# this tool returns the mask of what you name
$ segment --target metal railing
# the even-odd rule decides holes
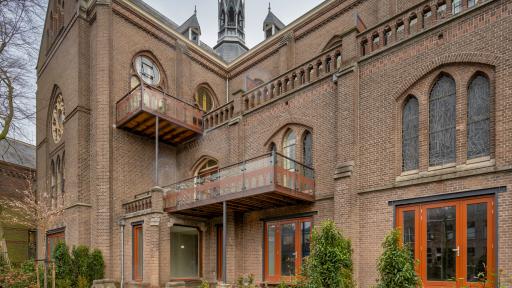
[[[280,188],[311,195],[313,196],[315,187],[314,172],[313,168],[308,167],[292,159],[277,153],[270,153],[239,163],[219,169],[213,173],[207,176],[199,176],[182,181],[166,187],[167,193],[165,199],[165,208],[178,208],[184,205],[192,204],[207,200],[215,200],[217,198],[237,193],[241,193],[240,197],[252,191],[271,192],[276,189]]]
[[[136,114],[141,111],[145,111],[154,115],[188,128],[198,131],[202,131],[203,127],[202,119],[203,115],[202,111],[193,105],[146,84],[140,84],[133,88],[130,92],[117,102],[116,107],[116,119],[118,125],[122,125],[130,119]]]

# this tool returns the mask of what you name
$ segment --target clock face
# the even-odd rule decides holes
[[[64,127],[65,113],[64,102],[61,94],[59,94],[56,99],[53,109],[52,114],[52,120],[51,127],[53,139],[55,143],[59,143],[61,139],[64,131]]]

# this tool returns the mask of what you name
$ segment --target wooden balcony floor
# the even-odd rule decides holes
[[[223,212],[223,202],[226,201],[229,211],[242,213],[259,210],[304,204],[309,204],[314,202],[314,195],[300,192],[276,185],[268,185],[240,192],[210,197],[206,196],[204,200],[200,199],[190,203],[180,205],[176,207],[169,207],[164,210],[171,214],[207,218],[222,216]]]
[[[171,121],[161,117],[159,120],[159,138],[162,142],[176,146],[177,145],[190,140],[201,134],[201,131],[197,131],[194,127],[187,127],[190,126],[182,123],[175,123],[179,121]],[[154,138],[156,133],[156,116],[146,111],[142,110],[135,114],[126,121],[117,127],[138,135],[147,137]]]

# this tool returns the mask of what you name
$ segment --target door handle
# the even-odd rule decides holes
[[[460,255],[460,248],[458,245],[456,249],[452,249],[453,252],[456,252],[456,256],[459,257]]]

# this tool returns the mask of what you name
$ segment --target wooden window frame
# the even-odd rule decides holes
[[[396,207],[396,221],[395,225],[402,233],[403,212],[415,211],[415,258],[420,264],[415,268],[422,281],[424,287],[458,287],[467,287],[471,288],[482,287],[482,283],[476,282],[467,282],[467,209],[468,205],[486,203],[487,205],[487,262],[487,275],[489,282],[485,287],[493,287],[496,264],[495,254],[496,232],[495,195],[489,196],[481,196],[451,200],[447,200],[400,206]],[[427,243],[426,235],[427,228],[426,213],[427,209],[443,207],[454,206],[456,209],[456,242],[460,252],[460,256],[456,258],[456,277],[457,281],[453,282],[445,281],[427,281],[427,253],[426,249]],[[403,237],[401,237],[401,244],[403,244]]]
[[[302,252],[302,223],[309,222],[311,226],[310,239],[311,239],[314,223],[312,215],[307,217],[293,218],[268,221],[264,223],[264,276],[264,280],[269,283],[291,282],[295,279],[299,278],[302,268],[302,261],[303,257]],[[281,231],[280,227],[285,224],[296,224],[295,233],[295,253],[296,257],[295,266],[295,276],[281,276]],[[275,236],[275,245],[274,249],[275,271],[274,275],[269,275],[268,248],[268,229],[269,225],[276,225]]]
[[[62,239],[62,242],[66,243],[65,242],[65,230],[63,229],[59,229],[55,230],[47,232],[46,237],[46,258],[47,260],[51,260],[52,252],[50,248],[50,239]]]
[[[138,250],[139,241],[142,241],[142,247],[144,247],[144,235],[143,223],[134,223],[132,226],[132,277],[133,281],[141,282],[143,281],[144,257],[144,248],[142,250],[142,255],[139,255]],[[139,269],[139,261],[142,260],[140,264],[141,266],[142,275],[139,275],[138,271]],[[138,231],[140,231],[142,235],[142,239],[139,239]]]

